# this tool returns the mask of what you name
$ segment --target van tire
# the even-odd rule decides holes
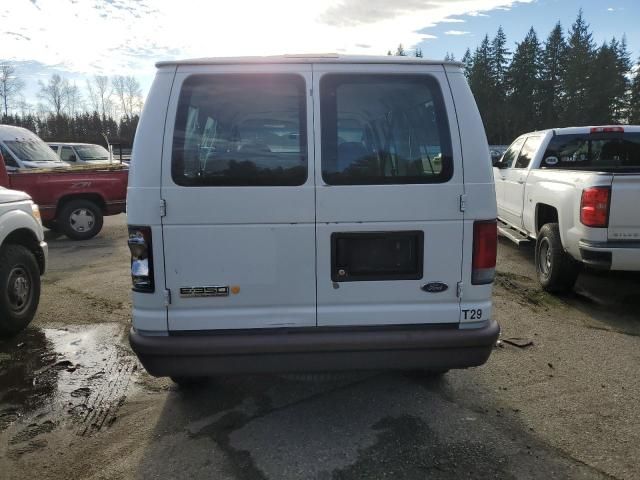
[[[8,244],[0,249],[0,337],[14,335],[27,327],[35,315],[39,302],[41,285],[40,280],[40,272],[37,261],[33,253],[21,245]]]
[[[422,372],[422,376],[427,378],[431,378],[434,379],[443,377],[443,376],[449,372],[449,369],[430,369],[428,370],[423,370]]]
[[[558,223],[547,223],[540,230],[537,239],[535,251],[535,262],[537,275],[539,282],[544,290],[551,293],[563,293],[571,291],[582,268],[582,263],[575,260],[565,251],[562,245]]]
[[[98,205],[91,201],[82,199],[77,199],[70,201],[64,205],[56,219],[58,228],[68,237],[73,240],[86,240],[92,238],[101,231],[103,224],[103,216],[102,211]]]
[[[184,376],[170,376],[171,380],[181,388],[196,388],[201,386],[208,382],[208,377],[200,377],[196,376],[192,377]]]

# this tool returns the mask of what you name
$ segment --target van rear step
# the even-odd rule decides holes
[[[528,242],[531,240],[529,237],[518,230],[510,226],[502,220],[498,219],[498,233],[507,238],[513,242],[518,245]]]

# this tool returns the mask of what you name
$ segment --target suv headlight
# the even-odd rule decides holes
[[[41,216],[39,208],[37,204],[33,203],[32,204],[31,206],[32,210],[32,215],[38,222],[38,223],[42,224]]]

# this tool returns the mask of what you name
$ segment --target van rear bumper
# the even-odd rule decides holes
[[[341,327],[328,329],[270,330],[193,334],[180,333],[167,336],[152,336],[142,335],[132,329],[129,337],[131,346],[148,372],[155,376],[203,376],[219,374],[364,370],[452,369],[478,366],[486,363],[501,329],[494,319],[481,327],[472,329],[459,329],[457,324],[452,326],[430,325],[390,327],[354,328]]]

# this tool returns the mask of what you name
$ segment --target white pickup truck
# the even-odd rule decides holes
[[[584,263],[598,269],[640,271],[640,126],[599,126],[563,128],[532,132],[520,136],[513,142],[499,161],[494,164],[494,174],[499,221],[499,232],[516,243],[536,241],[535,260],[539,281],[544,289],[551,292],[559,292],[571,290]]]

